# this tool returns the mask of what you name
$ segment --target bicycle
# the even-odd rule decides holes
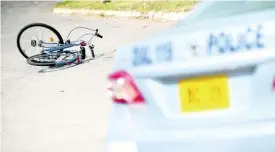
[[[69,33],[66,39],[65,44],[62,37],[60,33],[56,29],[49,25],[42,23],[33,23],[28,25],[27,25],[20,30],[17,36],[17,46],[21,54],[27,59],[27,63],[31,65],[38,66],[59,66],[68,65],[75,62],[79,63],[86,58],[86,50],[87,42],[93,58],[95,58],[94,49],[94,45],[90,43],[94,36],[101,38],[104,37],[98,33],[98,29],[92,29],[85,27],[77,27],[72,29]],[[43,31],[39,36],[39,34],[33,35],[30,39],[26,40],[31,47],[37,49],[36,53],[30,55],[25,52],[28,51],[21,46],[23,45],[21,42],[23,37],[27,30],[35,27],[42,27]],[[75,41],[70,41],[69,37],[71,33],[75,30],[81,28],[82,28],[95,32],[93,33],[86,33],[81,36]],[[50,42],[43,40],[43,32],[46,30],[52,32],[48,38]],[[86,35],[92,35],[89,41],[79,40]],[[80,46],[80,50],[72,50],[71,48],[76,46]],[[71,50],[65,50],[69,48]]]

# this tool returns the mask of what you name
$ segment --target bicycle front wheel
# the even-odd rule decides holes
[[[62,44],[64,43],[62,37],[58,31],[56,29],[49,25],[42,23],[33,23],[28,25],[27,25],[20,30],[17,36],[17,46],[19,50],[19,51],[25,58],[29,58],[29,57],[37,54],[41,54],[41,53],[43,49],[40,44],[47,43],[50,45],[49,47],[56,45],[56,43]]]
[[[47,54],[39,54],[32,56],[27,59],[27,63],[34,66],[61,66],[68,65],[72,63],[76,62],[77,59],[80,58],[78,54],[77,53],[69,52],[61,52],[63,53]]]

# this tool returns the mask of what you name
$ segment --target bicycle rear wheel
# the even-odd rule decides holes
[[[20,30],[17,36],[17,46],[19,51],[25,58],[29,58],[29,57],[37,54],[41,54],[43,48],[40,46],[41,42],[47,43],[57,43],[63,44],[64,43],[62,37],[58,31],[56,29],[49,25],[42,23],[33,23],[28,25],[27,25]],[[49,44],[50,46],[54,44],[51,44],[51,45]]]
[[[68,65],[75,62],[79,57],[80,56],[76,53],[70,52],[60,52],[62,53],[48,54],[39,54],[32,56],[27,59],[27,63],[34,66],[61,66]]]

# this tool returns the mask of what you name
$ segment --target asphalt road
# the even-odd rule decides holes
[[[111,70],[113,52],[117,47],[128,44],[133,41],[147,37],[157,32],[169,27],[172,23],[155,23],[150,21],[107,18],[53,15],[50,11],[56,2],[1,2],[1,63],[1,82],[2,120],[2,152],[74,152],[78,151],[85,152],[102,152],[105,148],[106,126],[110,109],[111,102],[106,95],[105,89],[107,85],[106,76]],[[76,26],[84,26],[92,28],[98,28],[104,39],[97,39],[94,41],[96,48],[96,54],[101,56],[94,60],[69,68],[61,70],[50,70],[45,68],[30,66],[19,52],[16,45],[16,37],[20,29],[24,26],[34,22],[41,22],[49,24],[56,28],[64,38],[70,30]]]

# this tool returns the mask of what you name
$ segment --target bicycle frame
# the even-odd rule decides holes
[[[64,48],[65,49],[70,48],[76,46],[84,46],[81,43],[82,41],[84,41],[79,39],[87,35],[92,35],[90,39],[87,41],[90,48],[92,46],[91,41],[93,38],[94,37],[98,34],[98,30],[96,28],[96,30],[84,27],[77,27],[72,30],[71,30],[66,39],[67,39],[65,43],[66,44],[55,43],[41,42],[40,46],[45,49],[42,50],[43,53],[54,53],[52,52],[57,53],[62,52]],[[76,29],[78,29],[79,28],[83,28],[89,30],[95,31],[95,33],[88,33],[84,34],[77,39],[77,41],[66,43],[70,34]],[[54,47],[50,46],[46,47],[48,46],[43,46],[43,44],[54,44],[58,45]],[[84,42],[86,42],[85,40]]]
[[[54,47],[40,46],[47,49],[43,49],[44,54],[45,53],[60,52],[61,52],[61,50],[72,47],[76,46],[80,46],[82,44],[78,43],[72,42],[68,44],[51,43],[49,43],[41,42],[44,44],[55,44],[59,46]]]

